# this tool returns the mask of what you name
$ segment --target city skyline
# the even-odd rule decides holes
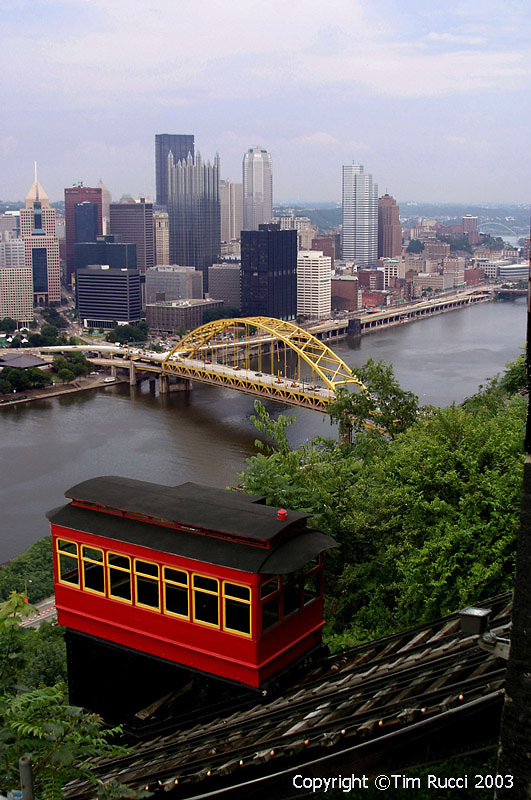
[[[443,9],[408,0],[398,8],[394,0],[334,0],[325,10],[313,0],[295,2],[288,8],[273,0],[267,15],[258,15],[240,0],[227,7],[208,0],[196,5],[186,0],[176,6],[156,0],[147,7],[136,0],[107,3],[102,0],[51,0],[32,3],[22,0],[4,8],[1,65],[6,76],[1,116],[0,152],[2,200],[23,199],[35,159],[51,200],[61,199],[63,188],[81,180],[94,187],[101,177],[116,200],[123,194],[155,196],[154,135],[162,131],[192,132],[201,152],[220,152],[221,178],[239,183],[242,153],[255,141],[271,152],[275,166],[275,201],[340,201],[341,165],[355,160],[369,165],[379,187],[403,201],[527,203],[530,159],[526,138],[531,70],[528,3],[512,0],[505,3],[451,0]]]

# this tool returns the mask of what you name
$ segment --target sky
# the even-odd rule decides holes
[[[156,133],[191,133],[205,161],[220,153],[222,178],[241,183],[242,154],[256,144],[272,153],[274,203],[341,201],[341,165],[359,162],[372,174],[381,195],[387,191],[400,201],[529,203],[530,156],[531,8],[528,0],[311,0],[269,0],[268,4],[235,0],[6,0],[1,4],[0,61],[2,84],[0,111],[0,200],[24,198],[32,183],[37,160],[39,181],[52,201],[64,198],[64,188],[80,181],[94,187],[101,177],[116,201],[123,194],[155,196],[154,138]]]

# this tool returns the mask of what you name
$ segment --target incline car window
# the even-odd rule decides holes
[[[131,589],[131,568],[129,556],[120,555],[120,554],[109,552],[107,554],[109,589],[109,597],[131,603],[132,598]]]
[[[223,608],[224,620],[223,629],[251,636],[251,593],[249,587],[224,581],[223,584]]]
[[[193,598],[193,620],[209,626],[219,627],[219,580],[197,574],[192,576]]]
[[[103,551],[99,548],[93,548],[82,544],[81,551],[82,570],[83,580],[83,588],[94,593],[105,594],[104,560]]]
[[[164,566],[163,571],[164,599],[164,609],[166,613],[182,617],[188,619],[189,615],[188,590],[189,580],[187,572]]]
[[[159,566],[152,562],[135,559],[134,563],[135,569],[135,588],[136,604],[145,607],[160,610],[159,583]]]
[[[63,583],[79,586],[78,549],[77,543],[58,538],[57,546],[59,573],[59,581]]]

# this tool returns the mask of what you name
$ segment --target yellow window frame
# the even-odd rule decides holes
[[[56,539],[56,549],[58,561],[58,572],[57,574],[58,582],[64,585],[80,587],[80,575],[79,552],[79,547],[77,542],[60,537]],[[78,578],[77,582],[67,581],[61,578],[61,556],[71,559],[76,561]],[[74,545],[76,553],[75,555],[66,551],[61,549],[60,543],[65,543],[70,545]]]
[[[251,611],[252,609],[252,596],[251,587],[245,584],[241,584],[234,581],[222,580],[222,598],[223,630],[227,631],[246,638],[252,638],[252,632],[253,624]],[[226,621],[226,607],[225,602],[227,599],[240,603],[249,607],[249,633],[244,632],[227,626]],[[249,598],[248,600],[228,594],[226,590],[226,586],[227,584],[241,587],[249,591]]]
[[[160,565],[147,559],[133,558],[134,589],[135,605],[139,607],[154,611],[160,612],[161,608],[161,597],[160,574]],[[139,576],[144,579],[148,579],[156,583],[158,590],[158,605],[150,605],[138,602],[138,590],[137,577]],[[139,562],[149,564],[153,566],[157,569],[157,577],[148,573],[137,570],[137,563]]]
[[[82,588],[85,591],[98,595],[105,596],[106,573],[105,566],[105,554],[102,548],[91,545],[81,544],[81,553],[80,553]],[[90,563],[102,567],[104,584],[104,590],[100,591],[90,588],[85,585],[85,563]],[[101,553],[101,562],[84,555],[84,549],[97,551]]]
[[[219,606],[220,593],[219,589],[220,579],[200,573],[191,573],[192,601],[192,621],[197,624],[219,630],[221,629],[221,618]],[[218,603],[218,611],[217,615],[218,619],[218,623],[212,623],[202,620],[196,618],[196,592],[198,592],[212,596],[216,596]],[[196,578],[206,578],[204,579],[215,581],[217,586],[217,591],[210,590],[202,588],[196,588],[194,584]]]
[[[132,586],[131,557],[123,553],[112,551],[107,551],[106,554],[107,579],[108,593],[108,598],[131,605],[133,604],[132,595]],[[131,595],[131,599],[124,598],[114,594],[112,592],[111,570],[123,572],[129,574],[129,582]],[[129,568],[127,568],[108,563],[111,556],[116,556],[127,559],[129,564]]]
[[[180,568],[164,565],[162,573],[163,599],[163,613],[167,615],[176,617],[181,619],[190,620],[190,576],[188,572]],[[188,614],[186,615],[179,614],[168,610],[166,604],[166,586],[168,585],[186,589],[188,601]],[[176,572],[182,572],[186,577],[186,582],[176,581],[166,577],[166,569]]]

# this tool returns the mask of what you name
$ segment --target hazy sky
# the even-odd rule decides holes
[[[52,200],[63,198],[63,188],[80,180],[94,186],[101,177],[117,200],[124,193],[154,195],[154,134],[159,133],[192,133],[205,160],[220,152],[223,177],[239,183],[244,150],[258,144],[272,152],[275,201],[341,199],[341,165],[356,160],[372,173],[380,189],[402,200],[529,203],[530,161],[530,0],[270,0],[266,3],[228,0],[4,0],[0,20],[0,66],[2,70],[0,125],[0,199],[23,199],[33,180],[33,162],[37,159],[40,182]]]

